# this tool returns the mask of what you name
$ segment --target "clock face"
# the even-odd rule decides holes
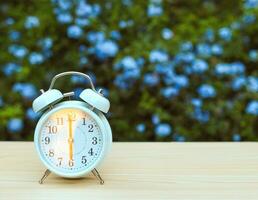
[[[45,163],[57,172],[64,174],[70,174],[79,173],[84,171],[92,166],[97,160],[101,155],[102,150],[103,146],[103,135],[101,131],[101,128],[95,119],[89,113],[77,108],[65,108],[56,111],[43,121],[38,137],[38,141],[39,149],[41,156]]]

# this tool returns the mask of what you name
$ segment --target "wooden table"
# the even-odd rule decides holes
[[[0,200],[23,199],[29,200],[44,199],[68,199],[72,200],[79,199],[171,199],[235,199],[243,199],[247,200],[254,199],[258,200],[258,143],[114,143],[113,147],[111,152],[105,161],[98,169],[105,180],[105,185],[100,185],[96,179],[91,175],[83,179],[71,180],[58,177],[51,173],[42,186],[38,182],[45,168],[39,161],[32,142],[0,142]]]

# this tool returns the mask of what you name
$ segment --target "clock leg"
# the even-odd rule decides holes
[[[39,181],[39,184],[43,184],[44,181],[51,172],[51,171],[47,169],[44,173],[42,177]]]
[[[92,171],[93,175],[99,180],[101,185],[105,184],[104,183],[104,180],[102,179],[99,173],[95,167]]]

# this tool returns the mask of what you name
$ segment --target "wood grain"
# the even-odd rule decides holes
[[[114,143],[111,153],[98,169],[105,181],[105,185],[99,185],[98,181],[91,175],[84,178],[74,180],[61,178],[53,174],[48,177],[43,185],[37,184],[45,169],[38,158],[32,142],[0,142],[0,200],[22,199],[26,200],[47,199],[68,199],[72,200],[81,199],[170,199],[235,199],[254,199],[258,200],[258,143],[149,143]]]

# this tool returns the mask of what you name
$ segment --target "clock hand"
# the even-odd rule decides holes
[[[71,161],[73,158],[73,144],[72,129],[72,120],[70,115],[68,115],[69,132],[68,142],[69,144],[69,157]]]

